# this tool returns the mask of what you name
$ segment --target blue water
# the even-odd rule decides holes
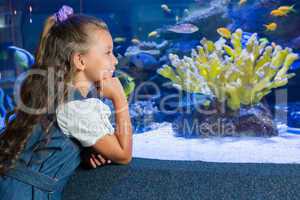
[[[216,30],[221,27],[225,27],[232,31],[240,27],[244,32],[243,41],[244,45],[253,33],[257,33],[259,38],[263,38],[282,46],[291,48],[300,55],[300,33],[300,2],[295,0],[248,0],[244,5],[239,5],[239,1],[217,0],[206,1],[202,0],[118,0],[114,1],[94,0],[85,1],[81,0],[49,1],[51,0],[41,1],[37,0],[25,1],[12,0],[9,6],[7,2],[0,2],[0,6],[6,8],[2,18],[0,16],[0,26],[4,26],[3,32],[6,37],[0,41],[0,66],[1,74],[0,89],[4,92],[0,105],[0,118],[5,117],[6,113],[12,109],[12,101],[13,89],[8,85],[18,77],[17,71],[26,71],[33,64],[33,57],[44,21],[46,17],[53,14],[64,4],[73,7],[76,13],[81,13],[94,16],[103,19],[108,25],[113,38],[124,38],[124,42],[114,42],[114,53],[121,57],[118,67],[133,77],[137,87],[143,82],[151,80],[158,84],[161,90],[159,97],[171,94],[177,91],[173,88],[163,86],[166,81],[156,74],[156,70],[164,64],[169,64],[168,53],[175,53],[181,56],[189,55],[203,37],[215,41],[220,37]],[[300,102],[300,93],[296,91],[300,88],[300,60],[297,60],[289,70],[297,75],[285,87],[288,92],[288,103]],[[199,30],[189,33],[182,33],[174,32],[167,30],[172,26],[185,23],[195,25]],[[292,12],[284,17],[275,17],[270,15],[271,11],[283,5],[293,5],[296,12]],[[131,39],[137,39],[139,43],[143,43],[147,48],[141,49],[132,56],[126,56],[129,47],[137,46]],[[18,70],[15,58],[5,56],[19,54],[24,67]],[[289,126],[299,128],[298,118],[289,117]],[[278,27],[275,31],[266,31],[264,24],[276,23]],[[155,96],[153,88],[144,88],[143,93]],[[157,31],[159,36],[151,38],[147,35],[153,31]],[[9,27],[10,19],[14,19],[14,32]],[[266,98],[271,103],[276,103],[272,94]],[[157,106],[160,97],[152,102]],[[143,42],[153,42],[152,48],[149,44]],[[160,120],[169,117],[159,116]],[[288,111],[289,116],[292,116],[292,111]],[[169,10],[163,9],[166,5]],[[159,50],[159,54],[153,50]],[[170,105],[175,103],[170,101]]]

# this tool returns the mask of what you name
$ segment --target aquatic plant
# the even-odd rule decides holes
[[[201,45],[197,47],[197,50],[193,49],[190,57],[184,56],[181,60],[176,54],[170,54],[169,57],[172,66],[166,65],[156,71],[161,75],[171,80],[174,86],[180,89],[188,92],[204,94],[216,99],[219,103],[226,103],[231,110],[238,110],[243,105],[254,105],[260,102],[264,96],[270,93],[274,89],[286,85],[289,79],[296,75],[293,73],[288,73],[289,68],[298,57],[290,48],[283,48],[279,45],[271,45],[266,41],[259,41],[256,33],[252,34],[243,48],[241,41],[243,33],[241,29],[237,29],[228,40],[221,37],[217,42],[213,42],[204,38],[200,41]]]

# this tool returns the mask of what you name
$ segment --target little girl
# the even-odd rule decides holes
[[[113,44],[111,36],[105,23],[95,18],[81,15],[74,15],[72,8],[63,5],[59,12],[48,18],[45,24],[36,56],[36,60],[31,70],[24,79],[20,87],[20,96],[16,99],[17,105],[15,112],[15,119],[8,122],[5,130],[0,136],[0,199],[10,200],[39,199],[37,200],[49,199],[56,200],[60,199],[63,188],[69,178],[81,161],[80,153],[84,146],[93,150],[92,159],[93,165],[104,163],[103,158],[119,164],[128,164],[132,157],[132,133],[127,101],[121,83],[113,75],[117,61],[112,52]],[[111,112],[108,106],[99,99],[100,95],[109,99],[113,102],[115,113],[115,129],[111,124],[109,120]],[[101,159],[96,159],[94,155],[102,155]]]

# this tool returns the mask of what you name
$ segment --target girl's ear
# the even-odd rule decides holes
[[[78,53],[74,53],[73,58],[73,62],[75,65],[76,69],[80,71],[84,71],[86,67],[86,63],[82,54]]]

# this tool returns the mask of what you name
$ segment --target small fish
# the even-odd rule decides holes
[[[231,38],[231,31],[229,29],[222,27],[217,29],[217,33],[223,37],[228,39]]]
[[[27,69],[33,65],[35,60],[34,56],[29,52],[24,49],[14,46],[8,46],[8,50],[9,49],[14,51],[14,55],[16,60],[16,64],[24,69]]]
[[[246,0],[240,0],[239,3],[240,6],[246,3],[248,1]]]
[[[178,14],[175,18],[176,23],[178,23],[179,19],[179,18]]]
[[[184,24],[179,24],[172,26],[168,27],[167,30],[175,33],[186,34],[191,34],[198,31],[199,29],[198,27],[192,24],[186,23],[182,23]]]
[[[116,37],[115,39],[114,37],[114,42],[117,43],[122,43],[126,41],[126,38],[122,37]]]
[[[277,9],[273,10],[272,10],[270,14],[270,15],[274,16],[279,17],[287,16],[287,13]]]
[[[269,40],[266,38],[260,38],[259,41],[261,43],[269,43]]]
[[[275,31],[277,28],[278,27],[276,23],[274,22],[267,24],[264,25],[267,31]]]
[[[148,36],[149,37],[158,37],[159,35],[157,31],[153,31],[149,33]]]
[[[167,6],[169,5],[163,4],[162,3],[161,8],[162,10],[168,13],[171,13],[173,11]]]
[[[128,98],[133,91],[134,91],[135,85],[134,79],[129,75],[126,73],[120,70],[116,70],[115,73],[115,77],[118,77],[124,89],[125,94],[127,98]]]
[[[134,38],[130,41],[134,44],[137,45],[141,43],[139,39],[135,38]]]
[[[291,12],[295,12],[294,6],[296,5],[291,5],[293,6],[280,6],[277,10],[283,11],[282,12],[287,14]]]

